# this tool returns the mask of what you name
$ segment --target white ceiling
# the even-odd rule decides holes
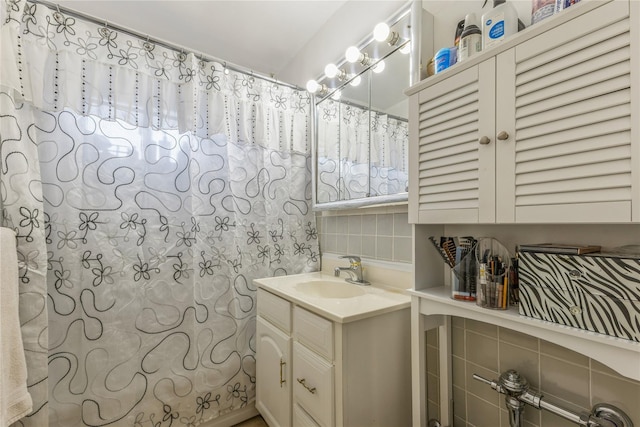
[[[130,29],[155,39],[164,41],[268,75],[273,75],[280,80],[300,85],[322,73],[323,65],[341,57],[345,48],[360,41],[372,29],[376,22],[385,19],[406,4],[406,0],[166,0],[159,1],[149,0],[61,0],[60,6],[75,10],[112,24]]]

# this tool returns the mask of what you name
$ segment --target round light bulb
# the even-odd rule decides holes
[[[385,62],[384,60],[380,60],[379,62],[375,64],[372,68],[372,71],[375,73],[381,73],[385,68]]]
[[[312,93],[312,94],[317,92],[320,86],[317,81],[313,80],[309,80],[306,84],[306,88],[308,92]]]
[[[385,23],[379,23],[374,27],[373,34],[375,40],[380,42],[385,41],[388,37],[390,33],[390,29],[388,25]]]
[[[350,85],[353,86],[357,86],[361,83],[361,79],[362,80],[360,75],[359,75],[355,77],[355,78],[351,80]]]
[[[411,48],[411,43],[409,42],[407,42],[403,47],[399,49],[400,53],[404,54],[408,54],[410,52]]]
[[[339,72],[339,71],[338,67],[334,64],[332,63],[328,63],[330,64],[327,64],[324,70],[326,77],[331,78],[332,78],[336,77]]]
[[[338,100],[341,98],[341,92],[342,91],[338,90],[334,92],[331,97],[332,99],[337,101]]]
[[[355,46],[351,46],[346,50],[345,55],[346,60],[350,63],[353,63],[358,62],[361,56],[361,53],[359,49]]]

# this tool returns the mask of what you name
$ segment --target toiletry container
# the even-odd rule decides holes
[[[511,298],[511,291],[513,284],[511,279],[513,268],[511,264],[511,256],[507,248],[496,239],[492,238],[482,238],[478,240],[476,247],[477,274],[476,285],[477,290],[476,295],[476,304],[481,307],[498,310],[506,310],[509,306]]]
[[[455,64],[457,59],[457,49],[454,47],[446,47],[439,50],[434,57],[435,69],[436,74],[442,71]]]
[[[460,44],[458,48],[458,61],[464,60],[481,51],[482,49],[482,34],[476,23],[476,18],[474,13],[466,14],[465,21],[465,26],[461,36]]]
[[[459,49],[459,45],[461,37],[461,35],[465,27],[465,20],[462,20],[457,23],[456,28],[454,40],[454,46]]]
[[[598,253],[579,255],[548,253],[521,250],[518,255],[519,296],[520,302],[518,309],[520,315],[638,342],[640,342],[640,254],[608,253]]]
[[[532,0],[532,24],[539,22],[544,19],[553,15],[556,9],[558,0]],[[564,0],[559,1],[564,2]]]
[[[482,15],[482,19],[483,49],[486,49],[504,40],[505,38],[517,33],[518,29],[518,18],[517,13],[513,5],[505,0],[494,0],[494,8]]]
[[[555,0],[555,13],[557,13],[569,7],[574,4],[579,2],[579,0]]]
[[[434,58],[430,58],[427,64],[426,68],[426,72],[427,76],[433,76],[435,73],[435,65]]]

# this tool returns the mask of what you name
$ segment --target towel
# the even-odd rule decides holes
[[[19,318],[19,279],[15,232],[7,228],[0,228],[0,427],[5,427],[20,419],[32,411],[32,399],[27,390],[27,376],[26,363]]]

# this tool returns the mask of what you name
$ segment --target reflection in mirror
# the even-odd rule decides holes
[[[409,60],[408,50],[403,46],[384,59],[384,69],[379,73],[377,67],[372,67],[370,100],[371,118],[370,177],[370,188],[369,193],[371,197],[396,194],[406,192],[408,185],[408,100],[404,94],[404,90],[410,85]]]
[[[410,15],[406,9],[390,26],[399,41],[394,43],[380,42],[370,39],[367,43],[358,47],[361,56],[345,55],[360,58],[353,62],[345,60],[333,68],[320,82],[322,96],[316,104],[315,177],[315,209],[347,208],[382,203],[406,201],[408,181],[408,100],[403,92],[410,86]]]
[[[347,84],[317,104],[317,170],[316,199],[319,204],[323,203],[395,195],[407,192],[408,182],[408,101],[403,92],[409,85],[409,55],[402,53],[402,45],[384,59],[384,70],[378,74],[373,67],[354,79],[361,78],[358,85]]]
[[[347,84],[341,90],[326,98],[317,105],[317,188],[317,201],[321,203],[367,197],[369,192],[369,111],[368,106],[369,84],[369,74],[366,72],[350,82],[359,82],[358,85]]]

